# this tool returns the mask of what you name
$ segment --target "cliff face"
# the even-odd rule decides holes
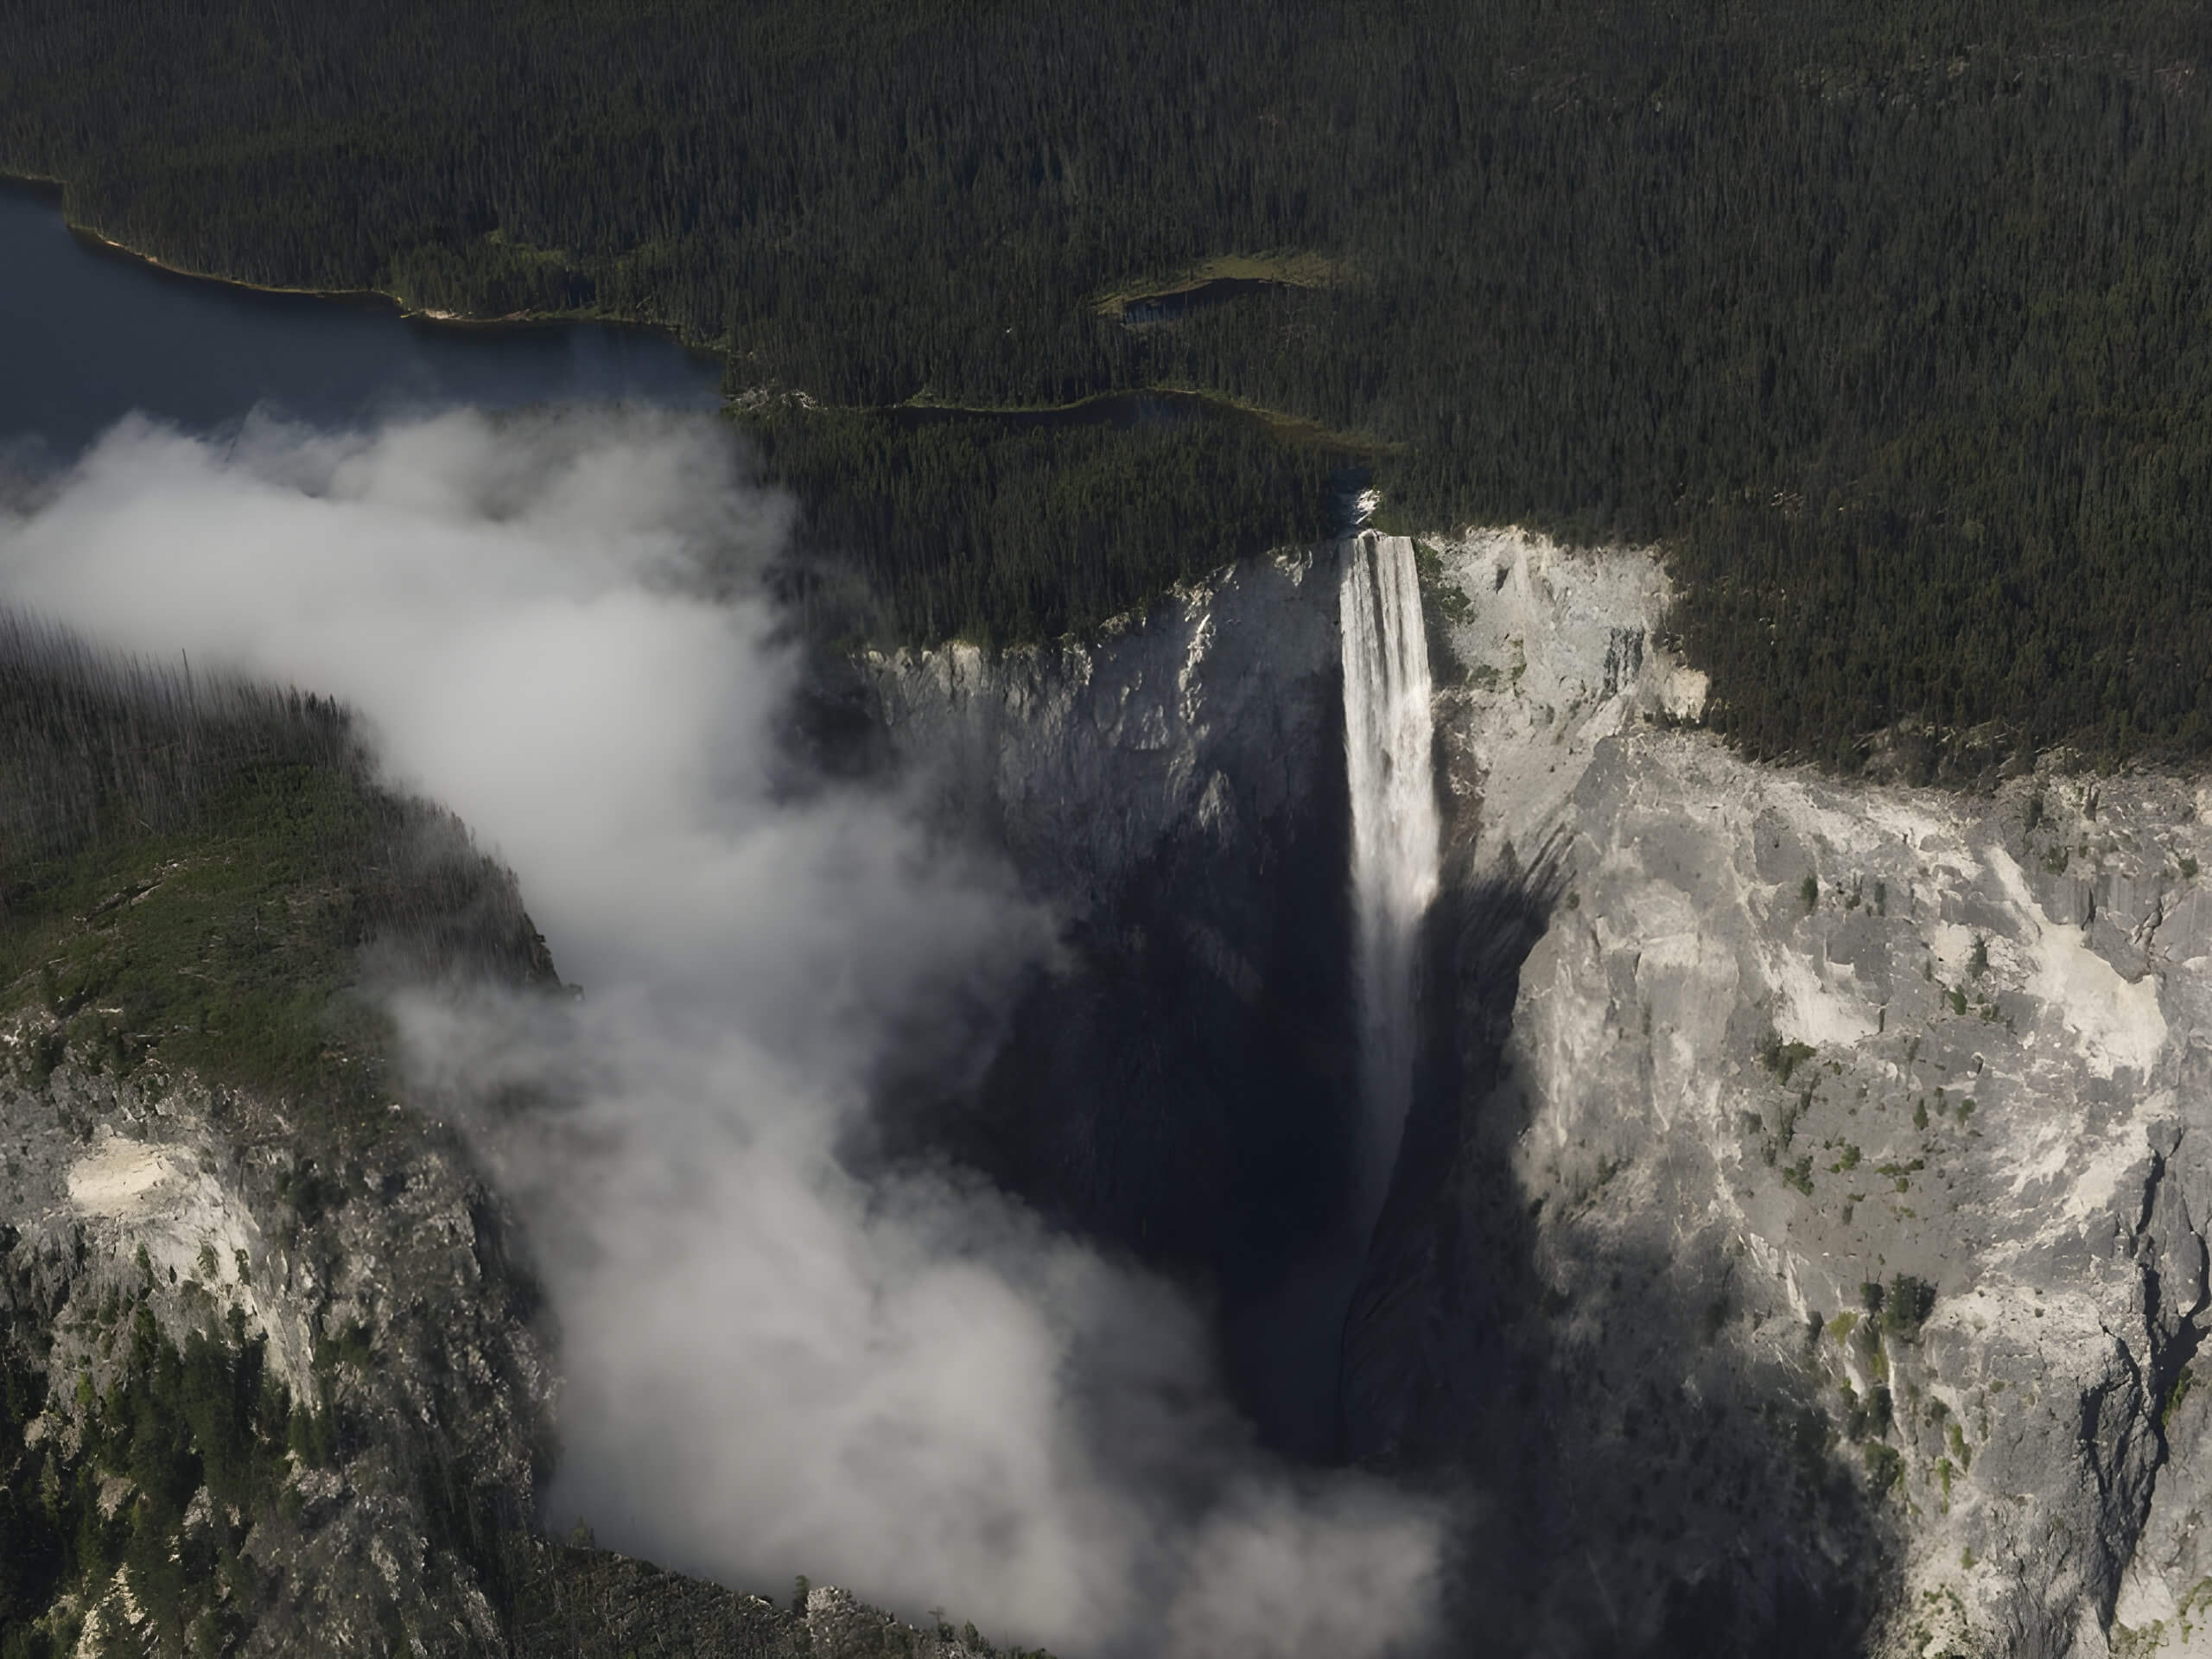
[[[1347,1343],[1348,1415],[1360,1453],[1414,1463],[1456,1458],[1522,1525],[1533,1638],[1714,1652],[1825,1646],[1889,1653],[2159,1651],[2180,1643],[2206,1573],[2195,1542],[2207,1404],[2190,1391],[2205,1296],[2207,996],[2212,990],[2212,901],[2196,875],[2212,855],[2212,793],[2182,779],[2040,773],[1982,798],[1847,785],[1746,763],[1672,721],[1694,711],[1702,687],[1653,643],[1666,594],[1653,568],[1630,555],[1572,556],[1531,539],[1488,536],[1441,550],[1439,632],[1461,676],[1447,702],[1459,859],[1438,953],[1459,1014],[1427,1109],[1445,1173],[1401,1180]],[[1495,894],[1532,887],[1542,901],[1500,963]]]
[[[1348,1006],[1349,920],[1336,562],[1327,550],[1249,563],[1166,600],[1094,643],[988,656],[967,648],[876,659],[868,667],[898,749],[931,785],[944,817],[1004,849],[1030,890],[1057,906],[1067,921],[1064,959],[1023,998],[1009,1041],[979,1089],[941,1116],[931,1131],[1052,1215],[1202,1282],[1225,1298],[1247,1402],[1277,1436],[1311,1447],[1332,1440],[1333,1363],[1261,1311],[1344,1198],[1341,1173],[1351,1156],[1355,1056]]]
[[[75,1003],[64,984],[0,1018],[0,1639],[11,1656],[104,1653],[562,1656],[908,1654],[947,1659],[987,1651],[972,1631],[916,1630],[823,1587],[782,1606],[537,1532],[537,1486],[555,1456],[557,1356],[509,1217],[433,1099],[237,1085],[175,1063],[129,1004]],[[496,870],[448,871],[500,928],[456,929],[469,962],[520,964],[515,977],[550,978],[549,963]],[[128,905],[87,920],[115,956],[149,948]],[[374,1053],[353,1047],[341,1070],[373,1071]]]
[[[1501,533],[1423,541],[1446,859],[1426,944],[1422,1054],[1405,1146],[1344,1321],[1299,1319],[1340,1228],[1358,1095],[1348,971],[1346,802],[1335,550],[1241,567],[1089,645],[990,657],[959,650],[866,664],[884,728],[953,823],[994,838],[1068,920],[1065,958],[1031,986],[991,1073],[915,1121],[1060,1217],[1211,1287],[1244,1399],[1281,1445],[1447,1478],[1469,1495],[1466,1615],[1522,1652],[2107,1655],[2207,1651],[2212,1390],[2198,1385],[2212,1183],[2212,791],[2188,779],[2040,772],[1980,796],[1859,785],[1743,762],[1694,730],[1703,683],[1664,650],[1665,582],[1650,560]],[[495,1204],[428,1102],[396,1100],[340,1121],[310,1099],[225,1086],[163,1057],[170,1035],[29,968],[11,986],[0,1056],[0,1623],[67,1649],[122,1632],[154,1650],[296,1651],[302,1629],[334,1651],[511,1652],[981,1650],[965,1631],[915,1632],[818,1588],[788,1610],[530,1531],[555,1403],[550,1344]],[[56,947],[129,961],[150,879],[65,926]],[[258,939],[264,894],[220,931]]]
[[[2212,1405],[2191,1367],[2206,1305],[2208,999],[2212,996],[2212,797],[2183,779],[2040,772],[1982,796],[1858,785],[1745,763],[1693,729],[1704,684],[1663,648],[1664,576],[1640,553],[1571,554],[1507,532],[1427,542],[1448,888],[1431,923],[1427,1060],[1392,1196],[1344,1335],[1341,1428],[1352,1455],[1415,1470],[1452,1465],[1478,1497],[1471,1600],[1524,1650],[2082,1654],[2194,1650]],[[1351,1094],[1340,976],[1286,989],[1279,942],[1303,927],[1342,961],[1342,776],[1331,557],[1238,572],[1093,647],[990,661],[963,652],[877,664],[884,705],[910,753],[953,754],[945,795],[1076,917],[1073,959],[1034,999],[990,1133],[1002,1172],[1093,1228],[1155,1243],[1180,1208],[1128,1185],[1211,1142],[1188,1201],[1244,1165],[1340,1131]],[[1276,1243],[1324,1230],[1318,1179],[1178,1243],[1218,1270],[1262,1215]],[[1294,1007],[1331,1037],[1320,1081],[1310,1049],[1267,1071],[1268,1008]],[[1233,1069],[1308,1092],[1307,1116],[1237,1109]]]
[[[947,806],[1003,844],[1030,882],[1084,916],[1113,901],[1171,842],[1240,848],[1267,861],[1341,770],[1336,570],[1330,550],[1251,562],[1172,593],[1145,614],[1111,624],[1096,640],[991,653],[967,645],[869,658],[866,668],[886,725],[907,758],[927,768]]]
[[[293,1653],[309,1630],[338,1651],[378,1651],[402,1633],[436,1652],[476,1651],[499,1644],[500,1533],[527,1520],[547,1429],[550,1374],[504,1255],[497,1209],[455,1153],[409,1122],[339,1145],[283,1104],[149,1065],[123,1078],[67,1061],[41,1077],[16,1066],[0,1089],[8,1155],[0,1195],[9,1219],[0,1276],[16,1413],[11,1489],[43,1497],[10,1516],[20,1619],[43,1611],[48,1633],[97,1643],[102,1631],[164,1652],[187,1639],[245,1652]],[[7,1033],[16,1057],[35,1048],[41,1016],[33,1013]]]

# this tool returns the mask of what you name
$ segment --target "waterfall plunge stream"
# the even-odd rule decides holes
[[[1340,541],[1339,629],[1350,820],[1351,1024],[1357,1058],[1349,1165],[1330,1172],[1343,1182],[1332,1209],[1306,1217],[1313,1230],[1286,1255],[1272,1283],[1251,1285],[1227,1312],[1225,1336],[1246,1404],[1269,1445],[1295,1459],[1329,1465],[1344,1455],[1344,1341],[1412,1103],[1421,1027],[1418,1010],[1423,920],[1439,890],[1441,824],[1433,785],[1430,671],[1413,546],[1409,540],[1364,532]]]
[[[1351,822],[1351,871],[1355,931],[1354,983],[1360,1052],[1362,1134],[1352,1218],[1363,1236],[1380,1213],[1411,1101],[1417,1048],[1418,949],[1422,920],[1438,888],[1440,826],[1433,778],[1431,683],[1413,542],[1367,531],[1346,542],[1339,602],[1346,753]]]

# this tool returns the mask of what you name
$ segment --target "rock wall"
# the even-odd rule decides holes
[[[1407,1147],[1345,1330],[1332,1434],[1286,1440],[1461,1484],[1470,1500],[1468,1609],[1513,1650],[1539,1653],[2107,1655],[2212,1651],[2212,1572],[2201,1524],[2212,1499],[2212,1390],[2197,1386],[2212,1192],[2212,791],[2185,778],[2041,770],[1977,795],[1861,785],[1744,762],[1696,729],[1706,685],[1667,648],[1665,575],[1641,551],[1572,551],[1515,531],[1424,538],[1448,861],[1427,943],[1429,1030]],[[1243,568],[1088,645],[989,658],[966,650],[874,664],[878,695],[899,746],[933,767],[948,810],[992,834],[1071,918],[1070,963],[1036,994],[973,1126],[978,1158],[1076,1222],[1261,1294],[1294,1240],[1325,1232],[1332,1186],[1279,1149],[1338,1147],[1351,1084],[1343,979],[1343,780],[1332,568],[1327,554]]]
[[[969,645],[869,657],[863,664],[883,721],[905,758],[925,772],[945,808],[1003,844],[1031,885],[1083,917],[1113,901],[1173,843],[1242,848],[1266,859],[1342,768],[1336,576],[1333,548],[1252,562],[1175,590],[1144,613],[1110,622],[1096,639],[992,652]]]
[[[87,1481],[114,1540],[67,1543],[68,1560],[41,1561],[42,1529],[29,1516],[4,1529],[29,1592],[51,1571],[104,1589],[48,1611],[44,1630],[100,1651],[101,1633],[146,1651],[174,1651],[184,1637],[157,1568],[168,1555],[194,1580],[179,1589],[196,1639],[251,1654],[323,1651],[384,1651],[401,1632],[425,1652],[503,1651],[500,1532],[527,1523],[549,1439],[551,1371],[527,1313],[528,1289],[509,1269],[499,1211],[454,1144],[397,1117],[383,1133],[335,1135],[285,1104],[149,1063],[124,1077],[67,1061],[48,1071],[38,1057],[48,1017],[35,1008],[0,1032],[0,1358],[11,1402],[35,1408],[6,1427],[11,1475],[42,1467],[52,1507]],[[197,1352],[248,1396],[233,1426],[175,1357]],[[198,1486],[178,1518],[165,1509],[163,1485],[187,1468]],[[36,1600],[0,1612],[29,1622]]]
[[[1460,996],[1426,1106],[1429,1174],[1402,1171],[1347,1344],[1347,1417],[1360,1455],[1416,1466],[1455,1462],[1491,1503],[1492,1528],[1476,1529],[1527,1650],[2101,1654],[2207,1650],[2202,1515],[2212,1402],[2193,1387],[2206,1300],[2204,1218],[2212,1202],[2212,791],[2185,779],[2037,773],[1983,798],[1864,786],[1747,764],[1678,722],[1696,714],[1702,685],[1656,644],[1668,595],[1657,567],[1637,554],[1572,555],[1533,537],[1495,533],[1433,544],[1438,630],[1459,677],[1442,696],[1458,861],[1439,925],[1438,967]]]
[[[920,1659],[978,1659],[995,1652],[970,1626],[915,1629],[820,1585],[781,1605],[537,1531],[536,1487],[552,1454],[557,1362],[501,1209],[428,1100],[393,1101],[372,1121],[332,1122],[326,1106],[207,1082],[154,1058],[124,1075],[52,1056],[53,1018],[36,1006],[0,1020],[0,1632],[11,1653],[491,1656],[494,1658],[856,1659],[894,1651]]]
[[[1066,918],[1065,959],[1029,990],[992,1075],[931,1122],[926,1130],[1059,1219],[1192,1281],[1224,1302],[1232,1371],[1247,1404],[1277,1442],[1323,1455],[1335,1447],[1335,1323],[1305,1317],[1312,1300],[1285,1289],[1344,1211],[1357,1134],[1336,549],[1250,563],[1174,594],[1093,642],[989,655],[968,648],[875,659],[868,667],[887,730],[945,817],[1002,847],[1031,889]]]

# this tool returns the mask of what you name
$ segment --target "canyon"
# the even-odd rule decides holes
[[[1402,1154],[1362,1263],[1325,1407],[1303,1400],[1305,1440],[1369,1465],[1462,1480],[1474,1498],[1467,1599],[1522,1651],[2136,1654],[2205,1651],[2208,1568],[2197,1542],[2212,1414],[2192,1365],[2206,1307],[2204,1120],[2212,794],[2191,779],[2044,764],[1976,794],[1857,782],[1745,762],[1697,729],[1705,681],[1666,647],[1667,578],[1642,550],[1573,550],[1513,530],[1402,542],[1421,568],[1432,656],[1443,876],[1422,937],[1421,1041]],[[1002,654],[955,650],[876,662],[888,728],[917,755],[953,753],[945,798],[996,832],[1032,880],[1074,905],[1083,932],[1173,968],[1134,998],[1167,1027],[1191,1007],[1224,1010],[1204,1043],[1263,1067],[1282,938],[1309,928],[1341,964],[1351,916],[1299,860],[1344,858],[1338,568],[1372,537],[1229,571],[1098,643]],[[1137,1166],[1185,1166],[1210,1135],[1267,1136],[1338,1170],[1357,1129],[1359,1045],[1342,976],[1306,994],[1332,1064],[1300,1116],[1217,1089],[1207,1120],[1155,1124],[1141,1148],[1111,1144],[1115,1112],[1159,1110],[1109,1073],[1070,1071],[1051,1156],[1001,1163],[1009,1179],[1090,1227],[1238,1279],[1256,1325],[1284,1284],[1313,1288],[1300,1248],[1344,1223],[1313,1224],[1255,1265],[1168,1213],[1137,1216],[1113,1203]],[[1318,1373],[1333,1332],[1262,1338],[1250,1368]],[[1342,1180],[1316,1196],[1354,1206]]]
[[[1573,550],[1516,530],[1406,537],[1369,533],[1230,568],[1080,643],[868,653],[827,675],[874,734],[861,747],[919,791],[947,834],[987,842],[1064,920],[1062,951],[1032,974],[991,1064],[894,1116],[891,1145],[950,1150],[1059,1224],[1185,1282],[1213,1309],[1230,1384],[1265,1440],[1291,1458],[1377,1470],[1455,1504],[1453,1611],[1516,1653],[2111,1656],[2211,1652],[2212,1399],[2195,1365],[2207,1315],[2212,1073],[2212,786],[2153,771],[2096,773],[2056,755],[1973,792],[1856,781],[1745,761],[1699,728],[1706,683],[1670,649],[1664,569],[1642,550]],[[352,1423],[342,1451],[316,1450],[313,1408],[258,1560],[321,1599],[289,1611],[368,1630],[381,1594],[430,1651],[617,1650],[621,1630],[757,1652],[984,1651],[981,1637],[899,1624],[819,1586],[784,1608],[671,1578],[578,1541],[505,1554],[483,1540],[528,1514],[551,1451],[558,1366],[504,1207],[424,1101],[309,1189],[285,1103],[54,1053],[55,1016],[34,1004],[6,1027],[7,1317],[40,1357],[24,1444],[76,1447],[116,1396],[131,1320],[180,1347],[212,1309],[285,1394]],[[1378,855],[1374,807],[1417,781],[1411,842]],[[187,1520],[234,1543],[244,1516]],[[86,1627],[134,1617],[118,1588]]]

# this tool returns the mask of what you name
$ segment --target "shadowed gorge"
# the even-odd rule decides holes
[[[303,900],[271,867],[246,911],[318,1063],[360,1102],[325,1158],[361,1172],[359,1224],[398,1225],[438,1189],[416,1171],[381,1173],[348,1137],[438,1125],[434,1145],[456,1177],[474,1167],[529,1239],[543,1317],[522,1303],[486,1302],[495,1338],[533,1353],[558,1336],[559,1459],[500,1476],[502,1503],[454,1582],[377,1616],[406,1631],[486,1598],[472,1641],[538,1618],[531,1516],[581,1512],[611,1542],[702,1575],[742,1583],[825,1567],[899,1606],[957,1599],[1014,1638],[1108,1653],[1259,1648],[1288,1654],[1421,1639],[1437,1573],[1438,1507],[1354,1471],[1287,1464],[1239,1416],[1221,1378],[1222,1319],[1270,1288],[1319,1215],[1338,1203],[1331,1148],[1348,1127],[1325,1019],[1342,1006],[1341,950],[1300,936],[1284,905],[1342,915],[1345,865],[1333,569],[1285,556],[1255,586],[1245,626],[1195,611],[1233,718],[1203,721],[1223,745],[1193,806],[1211,849],[1185,843],[1172,799],[1153,828],[1057,867],[1031,864],[1013,823],[993,845],[959,835],[957,798],[932,808],[918,791],[963,746],[949,726],[910,775],[814,775],[789,744],[805,659],[762,585],[784,524],[711,422],[451,415],[358,435],[255,427],[222,443],[125,427],[15,521],[0,549],[9,590],[103,639],[279,679],[296,667],[363,709],[352,761],[459,802],[545,899],[534,910],[588,988],[581,999],[456,976],[391,947],[339,952],[333,972],[358,976],[373,1040],[350,1051],[315,1020],[351,987],[322,987],[282,965]],[[293,1397],[427,1387],[375,1277],[402,1268],[351,1247],[321,1261],[215,1175],[219,1119],[188,1153],[135,1103],[188,1074],[194,1033],[173,1032],[126,975],[106,1012],[129,1036],[105,1089],[129,1090],[91,1154],[57,1141],[37,1166],[52,1233],[73,1211],[116,1229],[118,1269],[183,1344],[203,1306],[266,1331]],[[1001,1103],[1064,1124],[1071,1171],[1034,1159],[1044,1214],[940,1157],[874,1162],[849,1154],[894,1099],[887,1092],[995,1072]],[[1107,1042],[1144,1042],[1164,993],[1184,1020],[1148,1065],[1088,1079],[1094,1109],[1050,1088],[1097,1053],[1078,1026],[1024,1014],[1022,991],[1096,1001]],[[16,1069],[22,1113],[73,1098],[89,1037],[27,1007],[14,1047],[61,1058]],[[37,1627],[49,1635],[131,1611],[137,1573],[84,1555]],[[395,1547],[402,1510],[315,1531],[340,1576]],[[678,1618],[682,1585],[657,1588],[588,1555],[549,1559],[586,1580],[627,1585],[643,1618]],[[1337,1332],[1296,1354],[1306,1395],[1281,1408],[1329,1418]],[[188,931],[192,970],[228,986],[238,919]],[[319,1490],[317,1431],[274,1467],[268,1503]],[[257,1573],[276,1573],[279,1534],[247,1518],[218,1539]],[[1253,672],[1288,620],[1313,644],[1310,669]],[[197,729],[181,667],[129,679]],[[165,1290],[130,1242],[151,1231],[194,1269]],[[883,1636],[808,1599],[804,1628],[826,1643]],[[175,874],[130,904],[142,942],[182,884]],[[1080,793],[1028,803],[1116,832],[1116,819]],[[1052,767],[1080,758],[1081,743],[976,752]],[[1262,1111],[1254,1082],[1304,1090],[1303,1122]],[[518,745],[518,710],[571,712],[542,746]],[[309,721],[334,709],[238,692],[241,706]],[[200,1524],[159,1505],[143,1516],[149,1541]],[[1251,743],[1271,726],[1301,750],[1295,770]],[[285,1630],[283,1606],[241,1614],[253,1640]],[[393,1429],[340,1451],[413,1457]],[[1120,750],[1130,764],[1181,766],[1155,744]],[[255,1079],[315,1098],[316,1073]],[[1305,1588],[1255,1594],[1298,1561]],[[214,823],[197,824],[206,857],[227,854]]]

